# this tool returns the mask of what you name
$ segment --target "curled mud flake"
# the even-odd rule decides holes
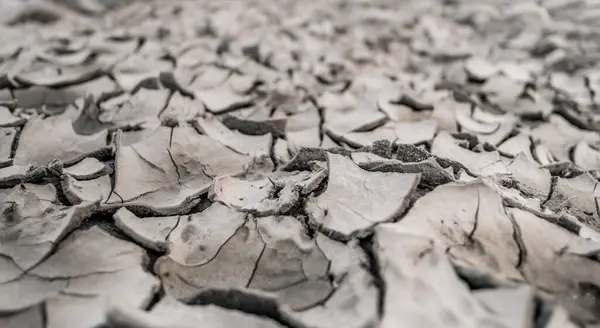
[[[68,236],[59,246],[54,253],[43,262],[17,279],[0,285],[3,295],[0,299],[3,311],[15,311],[46,301],[46,319],[48,327],[86,327],[99,325],[105,322],[105,304],[116,304],[129,307],[143,308],[148,305],[153,295],[158,289],[157,280],[143,269],[143,263],[147,261],[146,254],[141,248],[128,242],[116,239],[96,226],[84,231],[76,231]],[[82,304],[88,309],[82,313]],[[15,295],[20,295],[15,303]]]
[[[481,58],[474,57],[467,60],[465,64],[464,68],[469,77],[477,81],[484,81],[496,74],[499,68],[485,59]]]
[[[234,218],[227,221],[213,223],[207,230],[216,225],[225,225],[233,228],[214,234],[206,235],[205,240],[199,239],[193,243],[197,248],[188,250],[185,243],[174,244],[180,249],[177,261],[171,254],[167,257],[160,258],[157,263],[157,271],[163,283],[166,293],[178,299],[190,297],[203,290],[214,288],[245,288],[251,281],[256,264],[260,257],[264,248],[264,244],[256,230],[256,222],[250,221],[241,224]],[[183,225],[171,234],[171,238],[183,238],[191,233],[184,233],[191,227]],[[194,236],[203,236],[203,234],[194,234]],[[205,251],[203,246],[207,247],[208,252]],[[210,218],[202,218],[206,220]]]
[[[214,114],[219,114],[237,110],[246,107],[251,106],[254,102],[255,96],[251,94],[245,94],[234,91],[234,86],[226,82],[210,88],[195,89],[193,83],[191,88],[194,88],[194,95],[204,103],[208,111]]]
[[[171,97],[164,111],[160,113],[161,122],[177,122],[181,123],[193,120],[196,117],[205,113],[205,107],[201,101],[187,97],[179,92],[175,92]]]
[[[231,130],[229,129],[215,117],[209,114],[204,117],[196,119],[194,122],[199,131],[211,138],[239,153],[256,157],[269,156],[272,142],[271,135],[253,136],[245,135],[237,131]]]
[[[572,160],[571,159],[569,154],[572,147],[576,146],[582,140],[592,145],[600,143],[600,136],[595,132],[581,130],[574,126],[562,117],[555,114],[553,114],[550,118],[549,122],[542,123],[531,131],[532,137],[543,142],[544,144],[558,161],[563,161],[567,162]],[[543,165],[548,163],[540,163]]]
[[[178,216],[162,217],[154,217],[140,218],[125,208],[120,208],[113,216],[116,226],[133,239],[146,248],[161,252],[165,252],[168,247],[167,239],[169,235],[178,224],[182,217]]]
[[[295,154],[303,147],[319,147],[321,144],[321,132],[320,125],[321,119],[318,109],[310,104],[303,104],[297,113],[289,116],[285,132],[285,136],[288,143],[290,153]]]
[[[116,127],[124,127],[140,125],[154,126],[160,124],[159,115],[166,105],[170,92],[168,89],[164,89],[154,90],[145,88],[141,88],[133,94],[125,93],[118,97],[112,98],[100,103],[100,108],[102,112],[98,119],[103,123],[111,124]]]
[[[500,327],[499,322],[493,316],[478,300],[467,287],[456,275],[447,256],[441,247],[434,244],[433,240],[423,236],[418,232],[413,233],[396,229],[393,224],[385,224],[376,227],[376,238],[375,253],[380,264],[380,273],[386,286],[383,314],[381,323],[382,327],[392,327],[403,324],[413,327],[424,326],[437,327]],[[449,304],[445,301],[450,297],[456,301]],[[422,297],[413,297],[418,294]]]
[[[85,203],[71,207],[66,207],[55,204],[56,192],[52,185],[39,186],[25,184],[13,187],[9,193],[4,197],[0,225],[1,236],[0,241],[0,253],[9,258],[22,270],[27,270],[38,264],[49,254],[53,251],[58,242],[70,232],[79,226],[81,222],[89,217],[97,206],[91,203]]]
[[[341,134],[338,134],[334,131],[329,131],[328,134],[332,139],[350,146],[356,148],[366,147],[371,145],[375,142],[381,140],[386,140],[392,142],[398,140],[398,137],[396,129],[396,125],[393,121],[388,123],[371,131],[359,132],[349,132]],[[414,138],[410,138],[407,142],[413,141],[415,139],[419,139],[419,135]]]
[[[472,173],[478,176],[484,176],[498,174],[509,174],[505,164],[502,161],[500,155],[497,151],[484,151],[479,153],[463,148],[458,144],[458,140],[454,139],[451,135],[446,132],[439,132],[433,142],[431,152],[434,155],[461,163]]]
[[[76,179],[85,180],[91,179],[110,173],[109,168],[103,163],[98,160],[99,159],[89,157],[84,159],[80,162],[68,167],[63,168],[63,172],[67,174]]]
[[[277,183],[269,178],[253,181],[247,181],[228,176],[224,176],[215,179],[208,196],[211,200],[220,202],[237,210],[254,214],[260,216],[283,214],[289,211],[299,200],[299,192],[302,188],[290,181],[286,181]]]
[[[245,221],[245,214],[238,212],[218,203],[215,203],[202,212],[180,217],[179,222],[169,235],[167,241],[169,249],[168,260],[190,267],[196,267],[209,263],[216,256],[219,251],[228,240],[241,229]]]
[[[306,205],[306,210],[311,220],[325,231],[330,232],[345,240],[366,230],[379,223],[393,220],[402,214],[407,207],[410,195],[414,190],[420,179],[420,174],[369,172],[363,170],[344,156],[327,153],[329,168],[329,179],[325,192],[316,197],[310,197]]]
[[[83,180],[78,180],[67,174],[61,176],[61,185],[62,191],[66,198],[73,204],[79,204],[83,202],[96,202],[105,203],[108,199],[111,193],[111,181],[109,176],[105,174],[96,178]]]
[[[34,114],[28,121],[20,135],[18,146],[14,158],[14,165],[18,165],[22,166],[29,165],[39,166],[44,165],[53,160],[59,160],[66,164],[77,162],[86,157],[92,155],[98,155],[107,152],[106,144],[107,132],[103,131],[89,136],[78,135],[73,129],[72,123],[70,119],[59,116],[48,117],[44,119]]]
[[[0,105],[0,127],[4,128],[7,127],[14,127],[21,126],[25,124],[27,120],[23,118],[13,115],[9,109],[9,108]]]
[[[600,231],[600,222],[597,204],[597,200],[600,196],[600,182],[588,173],[585,173],[569,179],[558,177],[552,193],[548,198],[545,205],[550,209],[556,212],[565,212],[574,215],[578,220],[596,231]]]
[[[501,272],[504,277],[516,279],[522,276],[516,268],[519,261],[519,249],[513,241],[514,228],[510,220],[504,212],[501,197],[478,180],[465,184],[454,183],[441,186],[417,200],[411,209],[402,220],[391,226],[401,231],[426,236],[434,240],[454,258],[460,262],[480,269],[492,272]],[[450,206],[442,204],[454,204]]]
[[[437,124],[435,120],[423,120],[423,121],[408,123],[400,122],[396,124],[395,129],[396,138],[398,138],[393,141],[397,144],[419,144],[430,143],[434,139],[437,129]]]
[[[107,202],[107,206],[119,206],[124,205],[137,214],[147,211],[151,213],[166,215],[173,215],[185,212],[199,202],[201,195],[207,192],[214,177],[219,175],[244,173],[252,162],[254,158],[236,153],[218,142],[206,136],[198,134],[192,127],[172,128],[160,127],[145,139],[132,145],[118,147],[116,157],[115,187]]]
[[[578,142],[573,151],[573,160],[576,165],[585,170],[600,170],[600,151],[596,148],[592,147],[590,144],[583,140]]]

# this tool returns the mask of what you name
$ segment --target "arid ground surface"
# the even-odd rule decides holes
[[[280,0],[222,1],[0,0],[0,328],[184,327],[397,328],[599,328],[600,316],[600,2],[559,0],[519,1]]]

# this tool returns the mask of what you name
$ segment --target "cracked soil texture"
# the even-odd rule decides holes
[[[186,328],[190,327],[387,328],[589,328],[600,327],[600,4],[595,0],[350,0],[310,1],[157,0],[0,0],[0,328]]]

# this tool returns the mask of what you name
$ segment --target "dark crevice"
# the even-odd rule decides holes
[[[170,91],[168,96],[167,97],[165,104],[163,106],[160,110],[158,115],[159,119],[160,117],[169,106],[171,100],[174,94],[174,92],[172,91]]]
[[[165,291],[163,286],[161,283],[159,290],[154,294],[152,298],[149,302],[144,308],[145,311],[151,311],[154,307],[157,303],[158,304],[165,295]]]
[[[552,175],[550,183],[551,181],[551,183],[548,194],[545,199],[541,202],[540,207],[543,211],[545,209],[546,205],[551,199],[554,193],[558,181],[558,177]]]
[[[511,213],[506,213],[513,226],[513,239],[518,249],[518,259],[517,263],[515,267],[521,274],[524,279],[527,277],[524,271],[523,267],[527,260],[528,253],[523,238],[520,227],[516,221]]]
[[[375,243],[376,243],[374,235],[369,235],[369,236],[359,239],[359,245],[363,250],[367,257],[368,265],[367,269],[371,275],[373,279],[374,284],[378,292],[378,305],[377,303],[378,314],[381,319],[384,315],[384,305],[386,293],[386,283],[381,274],[381,267],[375,251]]]
[[[263,239],[262,241],[262,236],[260,236],[260,232],[259,231],[259,236],[263,244],[263,246],[260,252],[256,262],[255,261],[254,267],[251,274],[245,287],[248,288],[252,282],[257,271],[263,255],[267,247],[266,248],[266,244]]]
[[[271,141],[269,153],[269,156],[273,164],[273,172],[276,171],[279,165],[279,164],[275,155],[275,147],[277,139],[272,133],[271,136]]]
[[[15,128],[15,133],[14,137],[12,141],[10,153],[10,158],[12,159],[15,157],[20,139],[23,128]]]
[[[165,240],[169,240],[170,237],[173,232],[174,231],[176,230],[180,223],[182,218],[181,214],[180,216],[178,216],[176,224],[173,227],[168,233],[165,238]],[[187,216],[189,221],[191,219],[190,216]]]
[[[467,239],[471,242],[475,241],[474,240],[474,235],[477,229],[479,221],[480,208],[481,204],[481,197],[480,192],[481,191],[477,190],[477,201],[476,210],[474,216],[474,221],[472,229],[467,236]]]
[[[325,108],[323,108],[319,106],[317,101],[313,97],[309,97],[309,100],[312,104],[317,110],[319,117],[319,135],[320,143],[321,145],[323,141],[325,136]]]
[[[48,327],[48,316],[47,303],[45,302],[40,305],[40,310],[42,327],[44,328]]]

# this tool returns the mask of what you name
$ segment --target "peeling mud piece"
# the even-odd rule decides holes
[[[415,144],[430,143],[433,139],[437,130],[437,124],[435,120],[422,120],[424,121],[414,122],[409,123],[407,122],[400,122],[396,124],[395,129],[396,138],[397,138],[394,142],[397,144]]]
[[[476,57],[472,57],[465,62],[464,68],[469,77],[477,81],[484,81],[496,74],[498,72],[499,68],[485,59]]]
[[[260,216],[283,214],[289,211],[299,200],[300,194],[299,195],[300,188],[289,181],[281,183],[277,183],[268,178],[254,181],[248,181],[229,176],[223,176],[215,179],[209,193],[209,199],[222,203],[239,211],[251,213]]]
[[[371,131],[359,132],[338,133],[335,131],[328,131],[328,135],[333,139],[339,142],[344,143],[352,147],[357,148],[366,147],[371,145],[375,142],[381,140],[387,140],[394,143],[398,138],[396,131],[396,123],[390,121],[389,123]],[[408,125],[412,123],[404,123]],[[418,134],[416,139],[419,139]]]
[[[101,122],[111,124],[116,127],[123,127],[134,126],[142,124],[151,126],[159,124],[159,115],[166,105],[170,92],[168,89],[161,89],[157,90],[141,88],[134,94],[125,93],[117,97],[111,98],[101,103],[100,106],[102,113],[99,118]]]
[[[144,271],[143,266],[148,259],[144,250],[136,245],[113,237],[96,226],[88,230],[76,231],[68,236],[59,246],[54,254],[20,278],[0,285],[0,308],[4,311],[14,311],[45,301],[47,327],[69,327],[80,328],[98,326],[106,321],[106,311],[109,306],[118,306],[144,308],[148,305],[159,286],[156,278]]]
[[[328,184],[325,192],[316,197],[309,198],[306,205],[306,210],[311,220],[327,233],[332,233],[338,238],[349,239],[362,233],[376,224],[392,220],[402,214],[407,207],[409,198],[419,182],[421,174],[385,173],[364,171],[349,159],[341,155],[327,153],[329,176]]]
[[[328,175],[327,170],[321,162],[313,162],[311,165],[311,171],[296,171],[292,172],[280,171],[273,172],[269,177],[275,184],[286,187],[286,183],[291,183],[297,187],[301,195],[308,195],[320,186],[320,185]]]
[[[569,162],[571,159],[569,153],[572,147],[576,146],[579,142],[584,141],[592,145],[600,144],[600,136],[594,132],[581,130],[577,128],[563,118],[555,114],[550,116],[550,122],[542,124],[531,130],[531,134],[535,139],[543,141],[553,156],[559,161]],[[543,165],[548,164],[539,162]]]
[[[315,239],[311,239],[307,234],[304,227],[300,221],[294,217],[286,216],[271,216],[257,220],[257,230],[262,241],[265,245],[247,288],[273,292],[279,301],[295,310],[307,309],[320,303],[328,297],[333,289],[328,277],[329,260],[317,245]]]
[[[516,118],[508,115],[502,116],[497,116],[482,112],[479,119],[462,110],[456,109],[456,120],[462,128],[462,132],[475,134],[480,141],[489,143],[494,146],[498,146],[503,141],[512,133],[516,122]]]
[[[125,90],[129,91],[133,89],[142,81],[152,78],[158,77],[161,72],[170,72],[173,68],[173,63],[162,58],[166,54],[162,46],[153,40],[147,40],[138,52],[130,55],[113,66],[112,73],[117,83]]]
[[[533,214],[514,208],[508,211],[518,226],[521,235],[522,245],[527,254],[520,267],[526,281],[555,296],[558,300],[570,313],[572,317],[585,322],[598,319],[598,314],[596,310],[597,299],[589,293],[600,286],[600,264],[594,259],[578,255],[573,252],[568,251],[573,245],[585,243],[586,240],[574,234],[568,232],[545,220],[541,220]],[[590,302],[589,298],[590,296],[595,298]]]
[[[481,289],[473,292],[477,299],[488,309],[494,314],[498,321],[503,323],[505,327],[524,328],[531,328],[534,321],[535,303],[535,293],[532,287],[525,285],[514,288]]]
[[[506,112],[511,112],[515,102],[522,93],[525,87],[524,83],[510,78],[502,74],[498,74],[488,79],[485,84],[481,87],[481,91],[485,94],[489,102],[501,108]]]
[[[139,309],[135,309],[120,307],[113,308],[108,313],[108,321],[111,325],[126,328],[193,328],[201,326],[208,326],[216,328],[245,327],[250,328],[282,328],[285,327],[270,319],[250,314],[240,311],[226,309],[213,305],[201,305],[191,306],[180,302],[169,296],[165,296],[148,312]]]
[[[89,81],[99,77],[105,74],[97,64],[72,66],[49,65],[40,61],[38,61],[25,70],[19,72],[13,77],[14,81],[20,85],[25,87],[32,86],[63,87],[77,84]]]
[[[246,135],[264,135],[269,133],[278,138],[284,137],[287,124],[287,118],[276,118],[259,120],[243,118],[239,118],[231,115],[224,115],[222,122],[223,124],[230,129],[238,131]]]
[[[184,122],[189,121],[205,113],[205,109],[204,105],[201,101],[184,96],[179,92],[175,92],[171,97],[167,106],[160,115],[161,122],[165,123],[166,122]]]
[[[321,233],[317,233],[315,240],[319,248],[329,261],[328,270],[337,288],[328,298],[319,304],[300,311],[290,311],[286,306],[281,308],[281,312],[286,316],[293,318],[305,326],[309,327],[326,328],[345,327],[354,328],[374,326],[378,320],[378,303],[380,292],[374,284],[374,279],[368,270],[367,256],[356,240],[351,241],[346,244],[330,239]],[[314,265],[321,262],[313,262],[313,268],[322,268],[322,264],[318,266]],[[306,290],[315,293],[315,291],[307,288]],[[329,289],[323,286],[324,291]]]
[[[306,103],[300,106],[299,112],[289,116],[285,134],[289,149],[292,154],[297,153],[302,147],[308,147],[315,148],[321,146],[320,127],[321,121],[318,109],[311,104]]]
[[[324,126],[327,131],[333,131],[337,134],[349,132],[364,131],[372,130],[373,129],[384,124],[388,119],[385,113],[375,110],[370,110],[364,107],[357,107],[355,110],[339,113],[334,118],[326,120],[325,126]]]
[[[526,155],[520,152],[507,166],[519,190],[526,196],[537,198],[543,201],[550,195],[552,177],[548,170],[540,168],[531,160],[527,159]]]
[[[8,166],[12,164],[12,160],[11,156],[13,144],[17,135],[17,130],[13,128],[0,128],[0,167],[4,167]]]
[[[71,166],[63,168],[63,172],[78,180],[88,180],[96,178],[102,175],[109,174],[110,172],[110,167],[109,167],[98,160],[99,159],[89,157],[84,159],[80,162]]]
[[[110,195],[112,187],[110,177],[107,175],[100,176],[96,178],[83,180],[76,179],[67,174],[61,175],[61,186],[63,193],[69,202],[73,204],[79,204],[83,202],[98,202],[103,203],[107,201]]]
[[[231,210],[222,205],[215,204],[187,224],[185,217],[169,237],[170,249],[169,255],[158,260],[157,267],[167,293],[178,299],[184,299],[192,296],[201,291],[205,291],[215,288],[247,288],[269,292],[286,305],[296,308],[306,308],[318,303],[328,296],[332,288],[327,278],[328,260],[318,248],[314,240],[310,239],[299,221],[292,217],[267,217],[244,222],[244,217],[239,214],[231,217]],[[201,221],[207,222],[201,226]]]
[[[560,212],[564,211],[575,216],[580,221],[596,231],[600,232],[600,220],[598,211],[600,203],[600,182],[589,174],[585,173],[570,179],[558,178],[552,194],[546,202],[546,206],[550,209],[556,212]]]
[[[395,224],[384,224],[376,227],[376,238],[375,253],[380,264],[381,274],[386,287],[384,298],[383,316],[381,320],[381,327],[389,328],[401,326],[408,327],[503,327],[469,290],[467,286],[456,275],[443,249],[435,244],[431,239],[421,236],[419,232],[411,233],[396,229]]]
[[[508,155],[515,157],[521,153],[531,162],[536,162],[531,152],[531,147],[532,145],[529,136],[523,134],[519,134],[515,136],[508,139],[501,144],[497,148],[499,152],[503,154]]]
[[[522,277],[516,267],[519,263],[519,248],[513,240],[514,228],[504,211],[501,198],[492,190],[477,180],[466,184],[446,184],[435,189],[417,200],[405,217],[394,226],[401,231],[429,237],[446,249],[448,254],[463,264],[469,266],[492,273],[496,272],[500,273],[506,278],[517,279]]]
[[[0,107],[0,126],[1,128],[10,127],[16,127],[21,126],[25,124],[27,120],[23,118],[13,115],[7,107],[1,106]]]
[[[182,270],[187,267],[192,268],[210,263],[214,260],[218,253],[231,238],[244,226],[246,214],[231,209],[219,203],[214,203],[202,212],[180,217],[179,222],[173,230],[168,236],[169,254],[160,264],[158,272],[164,272],[171,271],[171,267],[175,268],[181,265]],[[172,280],[174,277],[167,275],[163,280]]]
[[[160,127],[142,141],[129,146],[119,146],[116,155],[115,188],[106,205],[115,207],[123,205],[135,213],[141,215],[146,211],[157,214],[170,215],[179,214],[194,206],[201,195],[207,192],[214,177],[221,175],[234,175],[244,173],[253,162],[254,158],[236,153],[211,138],[199,134],[191,127],[172,128]]]
[[[86,203],[72,207],[66,207],[55,204],[56,196],[56,191],[52,185],[33,185],[26,184],[16,186],[1,200],[2,208],[0,227],[1,236],[0,241],[0,253],[11,259],[18,268],[24,271],[30,269],[42,261],[54,248],[59,241],[68,233],[79,226],[81,222],[90,216],[96,207],[94,203]]]
[[[238,92],[236,92],[232,86],[226,82],[210,88],[195,89],[194,95],[204,103],[208,111],[214,114],[220,114],[251,106],[254,102],[255,96],[251,94],[245,94]],[[190,87],[194,88],[194,84]]]
[[[501,197],[493,190],[480,181],[464,184],[449,184],[439,187],[417,200],[407,215],[400,221],[390,226],[399,231],[428,237],[436,244],[446,250],[453,260],[463,266],[471,267],[500,277],[507,280],[524,281],[555,296],[577,317],[589,319],[593,312],[591,303],[583,300],[580,295],[585,292],[585,284],[598,285],[600,264],[594,260],[565,251],[585,241],[580,237],[566,230],[553,223],[528,212],[515,208],[504,208]]]
[[[433,158],[430,158],[423,161],[406,163],[398,160],[381,158],[376,158],[374,154],[356,152],[351,155],[352,159],[358,166],[367,171],[374,172],[386,172],[409,173],[421,173],[421,184],[424,184],[432,188],[455,180],[453,174],[442,168],[438,162]]]
[[[105,153],[109,151],[106,145],[107,131],[103,131],[89,136],[79,135],[74,131],[71,120],[61,116],[54,116],[43,119],[37,115],[33,115],[28,121],[21,133],[14,159],[14,165],[24,166],[28,165],[39,166],[44,165],[53,160],[58,160],[62,162],[66,165],[77,162],[86,157]]]
[[[434,155],[461,163],[472,173],[479,176],[484,176],[498,174],[506,174],[510,173],[502,162],[499,154],[497,151],[477,153],[459,146],[458,141],[445,131],[441,131],[436,137],[433,142],[431,152]]]
[[[574,149],[573,156],[573,160],[576,165],[585,170],[600,170],[600,151],[596,148],[592,147],[589,143],[584,140],[579,141]]]
[[[233,150],[244,155],[249,155],[257,157],[269,157],[272,140],[271,135],[253,136],[244,135],[236,131],[230,130],[224,125],[214,116],[208,114],[203,117],[197,119],[193,122],[199,131]]]
[[[168,245],[167,238],[171,232],[178,224],[181,218],[180,216],[160,217],[154,217],[140,218],[125,208],[120,208],[113,216],[116,226],[120,229],[127,235],[144,247],[150,249],[160,252],[166,252]]]
[[[378,306],[379,292],[375,286],[373,278],[366,269],[359,267],[352,267],[340,282],[334,293],[323,303],[303,311],[293,312],[283,310],[284,313],[309,327],[326,328],[346,327],[350,328],[371,327],[377,326],[379,321],[378,314]]]

